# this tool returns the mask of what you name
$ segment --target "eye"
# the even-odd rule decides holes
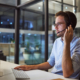
[[[61,23],[57,23],[58,27],[60,24]]]

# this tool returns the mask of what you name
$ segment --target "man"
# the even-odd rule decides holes
[[[53,45],[52,51],[50,56],[47,62],[42,63],[37,65],[24,65],[16,67],[15,68],[15,69],[19,69],[19,68],[23,70],[30,70],[37,69],[46,70],[51,68],[54,67],[52,70],[52,73],[63,75],[64,77],[68,77],[75,78],[79,79],[79,76],[80,72],[79,74],[80,70],[79,72],[80,66],[80,39],[76,37],[73,33],[73,31],[75,28],[77,21],[76,17],[75,16],[72,12],[66,11],[68,12],[64,12],[60,11],[61,12],[56,13],[55,18],[56,16],[55,25],[56,33],[58,37],[61,37],[57,39],[56,39]]]

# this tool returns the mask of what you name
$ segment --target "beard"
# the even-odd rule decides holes
[[[64,35],[64,33],[62,31],[61,33],[57,33],[57,37],[63,37]]]

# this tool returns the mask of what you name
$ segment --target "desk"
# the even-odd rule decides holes
[[[31,71],[26,71],[26,72],[30,78],[30,80],[49,80],[59,78],[61,78],[65,80],[76,80],[78,79],[74,79],[64,78],[63,76],[55,74],[41,70],[29,70]],[[19,65],[13,63],[2,61],[1,62],[1,67],[3,71],[4,72],[5,72],[3,77],[0,77],[0,80],[16,80],[12,71],[12,70],[10,69],[15,67]]]

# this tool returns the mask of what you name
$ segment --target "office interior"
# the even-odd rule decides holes
[[[57,37],[56,34],[55,30],[52,29],[52,27],[55,21],[55,14],[59,11],[70,11],[74,13],[76,15],[77,19],[77,24],[76,28],[74,32],[79,38],[80,36],[80,4],[80,0],[0,0],[0,51],[3,55],[1,56],[3,56],[2,60],[5,60],[12,63],[16,63],[21,65],[25,64],[32,65],[42,63],[46,61],[49,57],[52,49],[53,43]]]

